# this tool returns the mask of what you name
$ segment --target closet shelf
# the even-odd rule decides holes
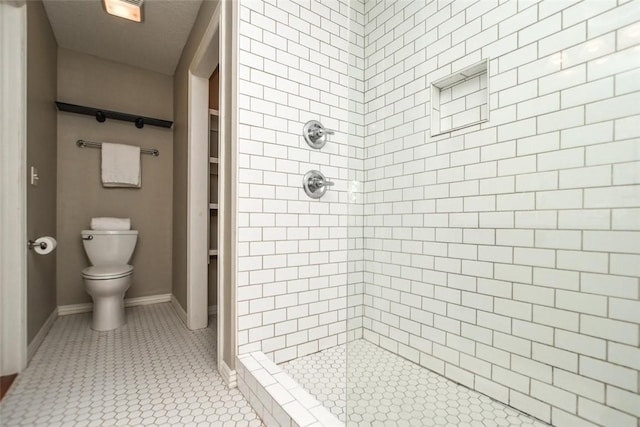
[[[215,157],[210,157],[209,160],[210,163],[219,163],[219,158]]]
[[[210,203],[209,205],[209,209],[212,210],[217,210],[219,207],[220,206],[216,203]]]
[[[209,252],[209,256],[217,256],[218,254],[218,250],[216,249],[210,249]]]
[[[209,109],[209,114],[215,116],[219,116],[219,110],[211,109]]]
[[[149,125],[167,128],[171,128],[174,122],[165,120],[109,110],[92,107],[84,106],[56,101],[55,103],[59,111],[71,112],[73,113],[94,116],[98,122],[104,122],[108,119],[112,119],[124,121],[133,122],[137,128],[141,128],[145,125]]]

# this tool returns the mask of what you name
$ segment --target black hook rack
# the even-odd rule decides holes
[[[98,122],[104,122],[108,119],[112,119],[124,121],[133,122],[137,128],[141,129],[145,125],[149,125],[167,128],[171,128],[174,122],[165,120],[142,116],[102,109],[91,107],[83,106],[55,101],[58,110],[80,114],[94,116]]]

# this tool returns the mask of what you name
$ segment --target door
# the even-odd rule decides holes
[[[26,4],[4,2],[0,2],[0,83],[1,87],[0,142],[0,328],[0,375],[8,375],[21,371],[26,365],[26,215],[26,77]]]

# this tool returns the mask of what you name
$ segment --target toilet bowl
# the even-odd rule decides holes
[[[131,284],[133,272],[133,268],[130,264],[121,266],[114,266],[98,267],[94,266],[83,269],[82,274],[85,284],[87,293],[91,296],[94,302],[93,308],[92,329],[99,331],[105,331],[119,328],[126,323],[124,305],[124,296]]]
[[[132,282],[133,266],[127,264],[133,253],[137,240],[138,232],[134,230],[83,230],[81,233],[85,250],[90,260],[93,265],[82,270],[82,274],[87,292],[92,298],[94,303],[93,308],[92,329],[99,331],[113,330],[123,326],[126,322],[124,306],[124,297]]]

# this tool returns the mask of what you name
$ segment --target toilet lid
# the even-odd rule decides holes
[[[129,275],[133,270],[133,266],[129,265],[116,265],[114,266],[94,266],[88,267],[82,270],[82,276],[86,278],[101,279],[113,279],[123,277]]]

